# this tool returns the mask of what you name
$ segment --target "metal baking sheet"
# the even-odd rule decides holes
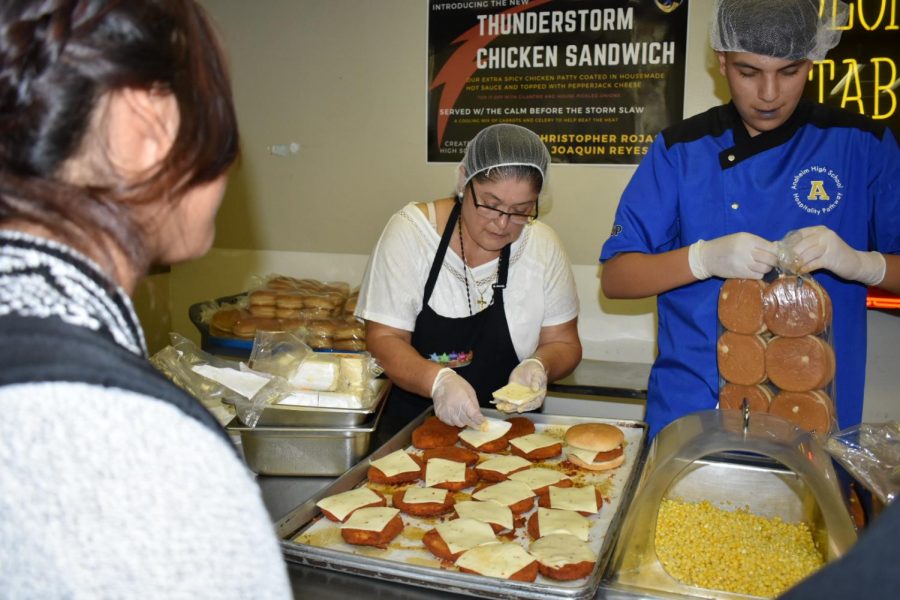
[[[599,472],[579,471],[573,479],[577,485],[593,484],[603,492],[604,503],[599,513],[590,517],[592,523],[589,542],[599,557],[589,577],[571,582],[554,581],[539,575],[534,583],[520,582],[464,573],[443,566],[418,540],[442,518],[419,518],[401,513],[406,528],[386,550],[348,545],[342,541],[338,524],[324,519],[315,504],[322,498],[354,488],[365,483],[369,462],[399,449],[418,452],[411,445],[411,432],[431,414],[430,409],[399,432],[365,461],[358,464],[329,486],[289,513],[275,525],[288,561],[337,571],[462,594],[494,598],[590,598],[596,593],[611,554],[616,534],[633,492],[639,470],[645,456],[646,424],[642,422],[535,414],[526,415],[535,423],[537,430],[561,437],[569,426],[586,422],[603,422],[619,426],[625,434],[625,463],[617,469]],[[525,527],[517,527],[516,540],[527,544],[528,536]],[[496,418],[508,418],[505,414],[485,409],[484,415]],[[388,491],[400,488],[372,484],[371,488]],[[561,462],[561,457],[535,465],[550,465]],[[537,509],[533,508],[524,515],[526,519]]]
[[[331,408],[273,404],[265,407],[260,415],[257,426],[276,427],[352,428],[369,427],[376,413],[381,411],[391,386],[388,379],[375,379],[370,382],[373,389],[374,401],[370,407],[365,409],[355,409]],[[341,470],[338,474],[345,472]]]
[[[288,476],[337,476],[345,473],[369,453],[384,405],[382,401],[372,419],[363,427],[351,428],[289,427],[245,426],[236,418],[226,425],[227,431],[239,434],[245,461],[250,469],[259,475]]]

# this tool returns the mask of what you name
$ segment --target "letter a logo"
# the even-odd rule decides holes
[[[824,181],[820,180],[812,180],[810,183],[810,190],[807,199],[810,200],[822,200],[826,201],[830,200],[830,196],[827,193],[824,187]]]

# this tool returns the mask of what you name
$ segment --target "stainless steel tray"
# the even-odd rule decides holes
[[[402,547],[400,551],[382,550],[350,546],[340,541],[338,525],[323,520],[316,504],[321,498],[352,489],[366,481],[369,460],[359,463],[333,483],[290,512],[275,525],[287,561],[353,574],[461,594],[495,598],[590,598],[596,593],[610,556],[621,520],[630,500],[645,453],[646,426],[643,422],[529,414],[539,431],[566,427],[583,422],[607,422],[621,427],[626,435],[626,462],[613,471],[590,473],[586,476],[603,480],[604,504],[599,514],[592,517],[591,544],[599,555],[594,569],[588,577],[572,582],[557,582],[540,576],[532,583],[503,580],[441,568],[438,561],[422,546],[409,544],[409,539],[417,537],[435,525],[438,519],[420,519],[403,514],[405,530],[396,540]],[[368,458],[374,460],[399,449],[410,449],[412,431],[431,413],[430,409],[409,424]],[[336,540],[332,547],[323,547],[300,542],[297,537],[305,536]],[[497,418],[508,417],[498,412],[484,409],[484,414]],[[516,535],[527,537],[520,526]]]
[[[391,386],[388,379],[375,379],[370,383],[373,387],[374,401],[371,407],[364,409],[327,408],[289,405],[270,405],[265,407],[260,415],[257,426],[278,427],[350,428],[369,427],[376,413],[380,413]],[[227,400],[222,401],[226,403],[233,404]]]
[[[368,454],[372,447],[373,435],[377,427],[385,404],[382,400],[371,420],[363,427],[330,428],[320,427],[270,427],[266,426],[246,427],[235,417],[225,428],[232,433],[239,433],[245,461],[251,470],[260,475],[291,476],[335,476],[343,474]]]

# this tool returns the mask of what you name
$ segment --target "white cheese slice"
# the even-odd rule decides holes
[[[251,398],[266,384],[270,381],[271,376],[265,376],[252,372],[246,372],[230,368],[221,368],[209,365],[203,364],[192,367],[193,371],[207,378],[215,381],[236,392],[246,398]]]
[[[489,442],[497,440],[507,433],[513,424],[503,420],[490,418],[485,418],[482,431],[470,428],[465,429],[459,433],[459,437],[467,443],[476,448]]]
[[[565,475],[552,469],[540,468],[533,468],[513,473],[509,475],[509,480],[521,482],[533,490],[558,483],[563,480],[567,479]]]
[[[399,510],[395,508],[383,507],[370,507],[356,510],[345,523],[341,524],[341,529],[355,529],[379,532],[385,528],[389,521],[399,514]]]
[[[587,543],[569,534],[551,534],[540,538],[531,543],[529,551],[540,563],[550,567],[557,568],[567,565],[583,562],[596,562],[596,556]]]
[[[437,503],[444,503],[448,491],[434,488],[408,487],[403,497],[403,502],[410,504]]]
[[[588,450],[567,446],[566,445],[565,451],[568,456],[575,456],[584,462],[589,464],[593,462],[599,452],[596,451]]]
[[[339,359],[341,381],[345,387],[356,388],[364,388],[368,375],[366,368],[366,359],[361,356],[341,356]]]
[[[510,383],[492,392],[493,397],[498,400],[502,400],[515,405],[523,404],[532,400],[540,394],[542,390],[533,390],[529,387],[518,383]]]
[[[533,498],[534,494],[530,487],[520,482],[508,480],[490,486],[477,492],[473,496],[476,500],[485,501],[493,501],[504,506],[509,506],[527,498]]]
[[[561,444],[560,439],[541,433],[534,433],[509,440],[511,444],[526,454],[535,450],[548,447],[557,444]]]
[[[539,507],[537,513],[538,527],[542,537],[553,534],[566,533],[572,535],[581,540],[587,542],[591,525],[589,519],[573,511]]]
[[[517,543],[508,542],[487,544],[475,547],[463,553],[456,562],[457,566],[471,570],[483,575],[507,579],[533,562],[535,559]]]
[[[475,519],[486,523],[499,525],[504,530],[512,530],[514,525],[512,513],[509,507],[501,505],[495,502],[467,501],[455,503],[454,510],[460,518],[466,518]]]
[[[460,518],[436,525],[436,529],[440,536],[447,545],[451,554],[470,549],[484,543],[496,542],[497,539],[490,525],[478,520],[467,518]]]
[[[465,463],[438,458],[431,458],[426,464],[425,484],[429,487],[448,482],[465,482]]]
[[[349,513],[362,506],[376,502],[380,502],[381,498],[373,491],[367,487],[362,487],[324,498],[315,504],[320,508],[327,511],[336,517],[338,520],[343,521]]]
[[[403,450],[398,450],[394,452],[376,460],[370,461],[370,465],[378,469],[388,477],[392,477],[402,473],[412,472],[420,469],[419,465]]]
[[[290,383],[302,389],[321,391],[335,391],[339,382],[339,363],[335,360],[325,358],[321,359],[310,357],[300,363],[296,370],[288,379]]]
[[[552,508],[585,512],[594,513],[598,511],[595,488],[591,486],[566,488],[550,487],[549,492],[550,504]]]
[[[531,467],[531,462],[521,457],[514,455],[501,455],[487,460],[477,465],[478,468],[500,473],[505,475],[513,471]]]

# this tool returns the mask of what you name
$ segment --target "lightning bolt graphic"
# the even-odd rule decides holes
[[[476,53],[495,39],[497,35],[482,37],[478,35],[479,26],[475,25],[454,40],[452,44],[461,44],[436,75],[430,89],[433,90],[443,85],[438,105],[437,136],[438,147],[441,144],[450,114],[441,114],[441,108],[452,108],[472,74],[477,70],[475,62]],[[513,14],[537,7],[553,0],[533,0],[526,5],[515,6],[498,14]]]

